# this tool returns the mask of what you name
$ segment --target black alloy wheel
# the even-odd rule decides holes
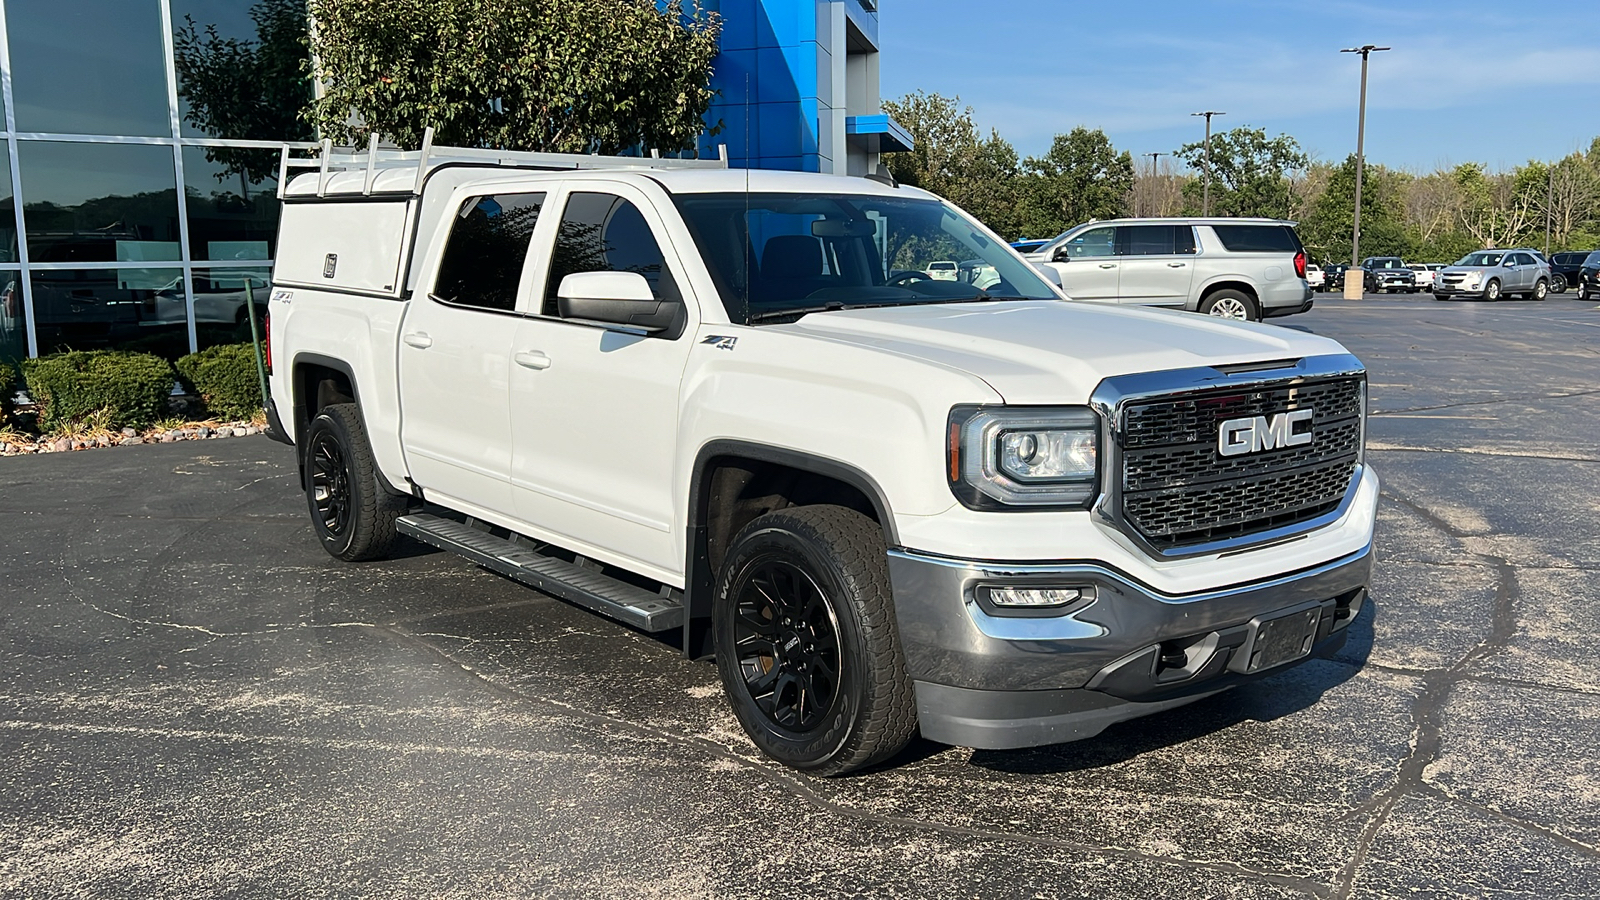
[[[406,510],[410,498],[387,490],[378,470],[360,413],[355,404],[335,404],[323,408],[305,430],[302,478],[315,533],[329,554],[345,561],[373,560],[387,555],[397,536],[397,520]]]
[[[310,450],[310,486],[311,502],[322,528],[330,535],[341,537],[346,535],[351,523],[350,477],[347,460],[342,447],[329,431],[318,432]]]
[[[818,585],[806,572],[787,560],[770,556],[747,569],[734,589],[736,615],[734,623],[735,653],[746,691],[771,724],[796,734],[814,729],[834,707],[840,685],[841,659],[838,625],[834,613]]]
[[[718,669],[726,697],[743,730],[762,753],[779,762],[814,775],[836,775],[881,762],[899,752],[916,732],[916,704],[898,633],[882,527],[864,514],[844,507],[817,505],[787,508],[762,515],[748,523],[731,542],[723,560],[712,605],[712,623]]]

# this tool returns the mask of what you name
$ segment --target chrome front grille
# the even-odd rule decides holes
[[[1184,394],[1179,397],[1143,397],[1124,404],[1119,418],[1119,509],[1125,525],[1157,549],[1167,551],[1262,533],[1310,521],[1338,508],[1348,492],[1359,461],[1362,437],[1362,378],[1344,377],[1332,380],[1261,385]],[[1259,417],[1269,420],[1284,412],[1312,408],[1310,443],[1225,458],[1218,449],[1220,427],[1229,420]]]

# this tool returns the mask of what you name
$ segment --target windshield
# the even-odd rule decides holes
[[[1499,265],[1504,255],[1503,253],[1493,252],[1476,252],[1467,255],[1457,262],[1457,266],[1471,266],[1478,267]]]
[[[1368,269],[1402,269],[1406,268],[1405,264],[1399,259],[1395,258],[1375,258],[1368,261]]]
[[[1600,267],[1600,251],[1594,251],[1588,255],[1583,264],[1586,267]]]
[[[681,194],[674,197],[714,278],[731,321],[743,324],[830,309],[960,302],[999,298],[1056,300],[1060,298],[1039,274],[1006,245],[990,239],[966,216],[938,200],[864,195],[739,194]]]

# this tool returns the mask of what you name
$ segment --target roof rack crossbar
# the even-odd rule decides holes
[[[316,158],[297,158],[292,155],[294,148],[284,147],[280,155],[278,195],[285,198],[295,169],[317,169],[316,197],[359,192],[363,195],[401,193],[420,194],[430,171],[448,163],[557,171],[598,169],[728,169],[729,156],[726,144],[718,145],[718,156],[714,159],[664,157],[654,148],[645,156],[609,156],[442,146],[433,144],[434,130],[430,127],[425,130],[421,149],[414,152],[382,147],[379,135],[371,134],[365,148],[337,147],[325,138],[316,149]],[[397,188],[392,180],[384,179],[385,186],[380,186],[380,175],[386,172],[410,170],[416,176]],[[353,171],[362,173],[359,189],[346,182],[334,183],[335,176]]]

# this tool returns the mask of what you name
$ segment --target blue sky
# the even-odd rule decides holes
[[[881,3],[882,95],[890,99],[918,89],[961,97],[983,129],[996,128],[1025,156],[1045,151],[1052,135],[1079,125],[1104,128],[1118,149],[1141,153],[1172,150],[1203,135],[1203,121],[1188,114],[1207,109],[1228,112],[1213,124],[1218,130],[1244,125],[1292,135],[1316,158],[1337,161],[1354,152],[1360,59],[1337,50],[1370,43],[1395,49],[1373,54],[1369,82],[1366,152],[1369,160],[1414,171],[1478,160],[1497,170],[1586,148],[1600,132],[1600,5],[1593,0],[1506,3],[1475,0],[1400,0],[1388,4],[1342,0],[1156,0],[1084,2],[1054,0],[889,0]]]

